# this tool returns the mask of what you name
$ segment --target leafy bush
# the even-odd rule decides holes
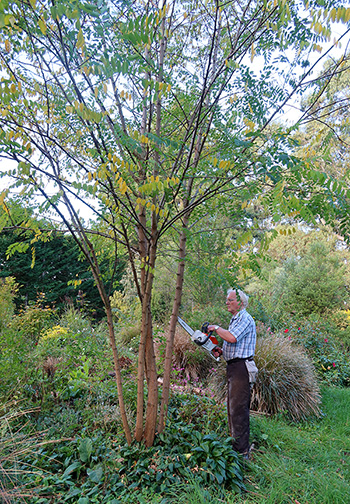
[[[46,330],[54,325],[57,320],[55,312],[51,307],[45,305],[45,299],[44,294],[41,294],[34,305],[30,304],[22,311],[16,316],[11,325],[17,330],[21,331],[25,336],[31,338],[34,343],[37,343],[42,333]]]
[[[333,336],[344,346],[346,351],[350,353],[350,310],[339,310],[332,315],[331,321],[335,326],[332,332]]]
[[[184,318],[188,325],[192,327],[193,330],[200,330],[204,322],[207,322],[220,325],[224,327],[227,326],[231,316],[228,312],[224,302],[223,302],[222,306],[212,305],[207,305],[198,307],[190,312],[188,311],[180,318]]]
[[[209,485],[220,491],[225,488],[237,491],[244,490],[242,469],[238,454],[232,449],[232,441],[230,437],[222,438],[222,429],[220,433],[212,431],[207,434],[182,419],[181,415],[183,396],[177,396],[174,402],[170,404],[167,427],[165,432],[157,436],[153,447],[140,449],[140,446],[122,447],[120,451],[121,459],[121,466],[119,471],[124,483],[130,490],[150,487],[157,491],[165,492],[173,485],[184,481],[196,479],[203,485]]]
[[[12,320],[14,314],[15,308],[14,297],[18,291],[19,287],[14,278],[9,277],[2,279],[1,277],[0,282],[0,335],[7,329]]]
[[[315,241],[311,243],[302,258],[291,256],[283,263],[283,267],[275,280],[273,300],[284,312],[296,314],[300,316],[306,316],[312,313],[323,314],[343,305],[343,301],[347,298],[345,275],[346,268],[342,260],[334,250],[331,243],[324,241]]]
[[[20,392],[28,380],[31,373],[34,368],[34,362],[32,356],[32,351],[34,347],[32,340],[23,332],[16,329],[13,322],[14,318],[14,297],[17,291],[17,286],[13,279],[7,279],[0,284],[0,382],[0,395],[5,401],[11,398],[20,396]]]
[[[337,339],[333,337],[334,326],[318,317],[313,316],[303,320],[302,322],[290,321],[284,330],[284,334],[291,340],[303,346],[311,358],[316,370],[319,379],[330,385],[346,386],[350,386],[350,357],[346,349],[342,348]]]
[[[282,336],[271,335],[257,338],[255,361],[259,371],[257,381],[252,389],[251,404],[252,410],[273,415],[284,412],[294,421],[305,420],[309,415],[320,415],[320,392],[312,363],[303,349]],[[212,375],[210,385],[217,398],[222,402],[227,392],[225,364],[221,364],[216,373]]]

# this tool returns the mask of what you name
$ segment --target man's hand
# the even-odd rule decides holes
[[[222,354],[223,353],[221,348],[217,346],[218,347],[215,347],[212,351],[212,353],[216,358],[221,356]]]

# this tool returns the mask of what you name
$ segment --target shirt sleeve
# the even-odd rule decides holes
[[[237,342],[238,342],[250,332],[251,321],[249,319],[246,315],[242,313],[237,319],[233,320],[228,329],[231,334],[236,338]]]

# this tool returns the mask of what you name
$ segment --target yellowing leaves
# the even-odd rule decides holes
[[[234,163],[230,162],[232,161],[222,159],[219,161],[216,157],[212,159],[212,163],[214,167],[218,167],[218,169],[223,170],[228,170],[234,166]]]
[[[41,18],[38,21],[38,23],[40,30],[44,36],[45,35],[46,35],[47,30],[47,26],[45,20]]]
[[[252,63],[255,55],[255,51],[254,44],[252,44],[251,49],[251,58],[250,56],[251,61]]]
[[[329,18],[332,22],[338,21],[337,22],[341,21],[345,23],[347,23],[350,19],[350,8],[340,7],[338,8],[334,8],[330,11]]]
[[[120,97],[123,99],[125,98],[127,100],[132,100],[132,95],[126,91],[122,90],[120,93]]]
[[[76,45],[78,49],[82,49],[85,45],[85,41],[83,33],[81,27],[78,33],[77,39],[77,43]]]
[[[127,189],[127,185],[125,181],[121,178],[120,177],[120,182],[119,187],[120,191],[122,194],[123,195],[125,194],[128,188]]]
[[[0,205],[2,206],[4,202],[4,200],[8,193],[8,190],[5,190],[1,192],[0,197]]]
[[[255,123],[247,118],[243,118],[243,121],[247,128],[245,131],[245,133],[248,133],[254,131],[255,127]]]
[[[11,51],[11,49],[12,47],[10,42],[7,38],[5,41],[5,51],[8,53],[12,52]]]

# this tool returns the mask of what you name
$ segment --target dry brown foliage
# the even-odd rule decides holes
[[[176,331],[174,341],[174,347],[172,360],[173,366],[176,370],[183,370],[183,373],[188,380],[192,380],[205,379],[208,375],[208,373],[214,362],[212,358],[201,348],[191,341],[190,336],[181,328],[177,328]],[[161,342],[156,342],[156,357],[158,362],[164,359],[165,345]],[[166,334],[163,335],[165,338]]]

